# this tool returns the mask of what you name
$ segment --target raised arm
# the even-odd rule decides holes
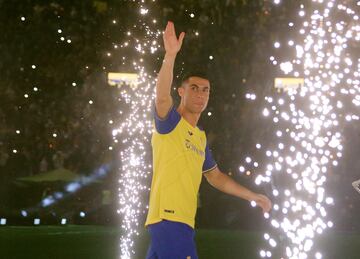
[[[232,178],[223,173],[217,167],[211,171],[203,174],[207,180],[212,186],[221,191],[228,194],[250,201],[255,201],[257,205],[261,207],[264,213],[270,211],[272,206],[271,202],[266,196],[261,194],[255,193],[235,182]]]
[[[177,38],[174,25],[172,22],[168,22],[163,37],[164,44],[165,50],[165,56],[160,70],[158,75],[156,87],[156,96],[155,103],[157,114],[160,118],[164,118],[167,114],[173,102],[171,95],[171,87],[173,79],[173,72],[175,60],[177,54],[181,48],[185,34],[183,31],[179,36],[179,38]]]

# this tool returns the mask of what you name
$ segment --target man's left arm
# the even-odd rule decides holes
[[[221,191],[228,194],[244,199],[248,201],[255,201],[257,205],[261,207],[264,213],[269,212],[272,206],[270,199],[264,195],[252,192],[252,191],[239,184],[230,177],[219,170],[217,166],[214,169],[208,172],[204,173],[204,175],[207,180],[212,186]]]

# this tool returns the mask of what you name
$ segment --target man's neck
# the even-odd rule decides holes
[[[194,127],[196,127],[201,115],[200,113],[192,113],[186,110],[186,108],[180,105],[177,109],[178,113],[190,124]]]

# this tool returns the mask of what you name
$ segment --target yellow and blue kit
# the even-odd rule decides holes
[[[207,143],[205,131],[197,127],[194,127],[189,123],[179,114],[173,105],[164,119],[159,118],[155,110],[154,115],[155,128],[151,140],[153,156],[153,172],[148,213],[145,225],[146,226],[166,220],[183,223],[193,228],[195,224],[195,217],[197,206],[197,196],[202,177],[202,173],[210,171],[217,167]]]

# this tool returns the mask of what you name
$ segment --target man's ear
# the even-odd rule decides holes
[[[184,89],[181,85],[180,88],[179,86],[177,90],[179,95],[181,97],[182,97],[184,93]]]

